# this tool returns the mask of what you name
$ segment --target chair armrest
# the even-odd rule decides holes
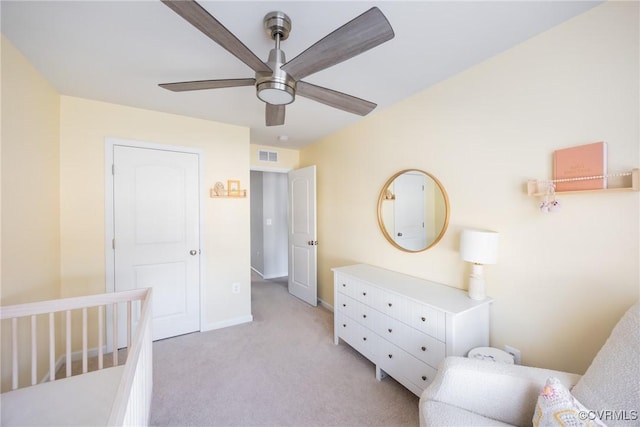
[[[423,393],[420,399],[420,408],[428,400],[437,401],[470,411],[511,425],[530,425],[537,398],[548,377],[556,377],[570,389],[580,379],[580,375],[557,371],[518,365],[511,365],[475,359],[456,357],[446,357],[433,382]]]

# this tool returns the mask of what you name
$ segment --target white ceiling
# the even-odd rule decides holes
[[[177,81],[254,77],[251,69],[197,30],[159,1],[13,1],[1,0],[1,31],[62,94],[189,116],[250,127],[252,143],[291,148],[300,148],[355,122],[361,117],[300,97],[287,107],[285,126],[268,127],[264,123],[264,104],[256,98],[254,87],[244,87],[176,93],[159,88],[156,84]],[[324,36],[373,6],[378,6],[389,20],[396,34],[394,39],[345,62],[307,77],[305,81],[350,94],[379,104],[372,114],[460,72],[597,5],[600,1],[407,1],[200,1],[202,5],[265,62],[273,43],[264,33],[262,20],[265,14],[274,10],[283,11],[292,18],[292,33],[281,46],[290,60]],[[288,141],[279,141],[279,135],[288,135]]]

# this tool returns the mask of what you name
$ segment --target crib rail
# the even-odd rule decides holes
[[[11,319],[12,355],[12,389],[17,389],[19,385],[19,364],[18,325],[19,318],[30,318],[31,328],[31,386],[38,383],[37,368],[37,340],[36,335],[37,325],[36,315],[48,315],[49,339],[49,380],[54,382],[56,373],[56,336],[55,313],[64,312],[65,326],[65,351],[66,377],[72,376],[72,311],[79,309],[82,313],[82,372],[86,374],[88,367],[88,329],[87,312],[89,308],[98,307],[98,361],[99,369],[104,368],[104,349],[106,342],[104,336],[104,312],[107,307],[113,307],[113,312],[117,313],[118,304],[123,303],[127,305],[127,343],[131,343],[131,325],[133,320],[131,314],[131,306],[133,301],[142,301],[146,295],[146,290],[134,290],[122,292],[85,296],[7,306],[0,308],[0,320]],[[117,348],[118,316],[114,314],[112,318],[113,324],[113,347]],[[118,366],[118,351],[113,351],[113,365]]]
[[[81,343],[82,373],[88,373],[88,351],[89,333],[88,310],[97,308],[98,362],[98,369],[105,368],[104,358],[105,338],[105,312],[111,309],[112,332],[113,366],[118,366],[118,306],[124,304],[126,309],[127,358],[108,425],[147,425],[151,401],[152,375],[151,288],[62,299],[0,307],[0,320],[11,322],[11,390],[19,388],[19,359],[28,357],[19,353],[25,350],[18,344],[19,320],[30,322],[31,340],[30,346],[31,374],[31,385],[36,385],[38,381],[37,360],[38,360],[37,335],[38,327],[44,326],[37,322],[37,316],[48,318],[49,364],[48,381],[56,381],[56,313],[62,313],[65,326],[64,358],[66,366],[66,377],[72,376],[72,312],[78,310],[81,315]],[[131,327],[135,322],[135,332]],[[134,311],[139,315],[133,318]]]

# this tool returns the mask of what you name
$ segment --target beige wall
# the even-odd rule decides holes
[[[319,297],[333,304],[331,267],[361,262],[373,264],[465,289],[469,267],[458,256],[460,230],[466,227],[488,228],[501,232],[498,264],[485,267],[489,293],[495,300],[492,306],[491,344],[498,347],[508,344],[522,350],[523,363],[583,373],[619,317],[639,297],[639,243],[640,192],[560,196],[562,212],[544,215],[538,209],[539,200],[525,195],[525,183],[528,178],[550,178],[553,149],[602,140],[609,142],[609,171],[626,171],[639,166],[639,4],[635,2],[609,2],[392,107],[376,114],[301,151],[301,166],[318,165]],[[447,189],[452,210],[448,232],[437,246],[425,252],[410,255],[393,248],[381,235],[376,220],[376,197],[388,177],[403,168],[421,168],[435,175]]]
[[[61,96],[60,196],[62,292],[64,296],[98,293],[105,291],[105,167],[104,162],[105,138],[109,137],[198,148],[204,151],[204,182],[203,186],[204,208],[204,270],[202,329],[210,329],[251,320],[249,251],[249,199],[212,199],[207,196],[216,181],[239,180],[243,183],[249,184],[249,130],[241,127],[66,96]],[[241,283],[241,292],[233,295],[231,287],[234,282]]]
[[[298,150],[275,147],[254,144],[250,144],[250,162],[252,170],[281,171],[286,171],[298,168],[299,164],[300,151]],[[260,161],[258,158],[258,150],[278,151],[278,162],[270,162]]]
[[[3,36],[2,41],[2,285],[0,295],[2,305],[105,292],[105,245],[104,140],[111,137],[198,148],[204,153],[203,214],[205,264],[203,272],[201,328],[207,330],[251,320],[249,253],[249,199],[208,199],[208,190],[217,181],[236,179],[249,185],[249,129],[235,126],[59,95],[55,90]],[[8,388],[11,358],[4,349],[10,350],[10,345],[2,345],[2,390]],[[43,356],[47,356],[46,320],[39,321],[43,333],[39,345]],[[20,370],[21,384],[28,382],[30,366],[24,365]],[[46,357],[39,365],[38,378],[42,377],[48,369]],[[28,323],[19,335],[26,340],[24,348],[29,348]],[[241,292],[233,295],[230,285],[235,282],[241,283]],[[10,338],[7,325],[3,325],[3,341]],[[63,347],[58,343],[58,356]]]
[[[60,292],[59,269],[60,258],[59,211],[59,96],[54,89],[3,35],[1,41],[2,84],[1,149],[2,155],[1,184],[2,223],[1,231],[0,304],[6,305],[57,298]],[[3,324],[2,343],[2,391],[6,390],[9,384],[10,362],[10,336],[9,329]],[[29,378],[30,366],[21,365],[20,375],[23,385]],[[45,350],[38,365],[40,376],[44,375],[47,363]],[[46,334],[42,334],[38,342],[40,348],[48,349]],[[21,329],[20,339],[30,343],[30,336]],[[24,358],[23,362],[30,362],[30,358]]]

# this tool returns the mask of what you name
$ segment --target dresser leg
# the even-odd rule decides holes
[[[376,366],[376,379],[379,381],[387,377],[388,374],[384,371],[377,365]]]

